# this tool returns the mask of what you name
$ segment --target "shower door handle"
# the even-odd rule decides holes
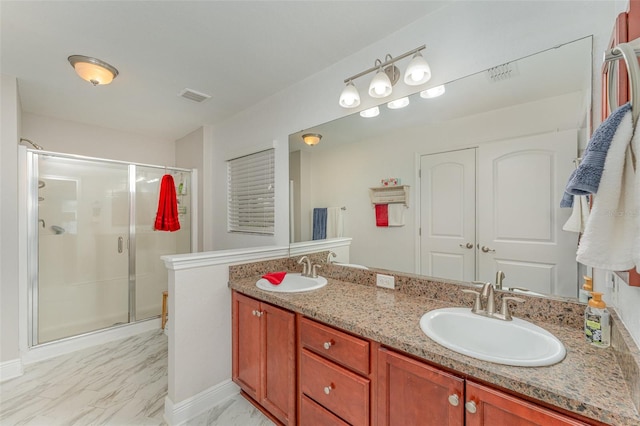
[[[123,253],[123,237],[118,237],[118,253]]]

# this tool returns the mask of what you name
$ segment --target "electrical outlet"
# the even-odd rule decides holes
[[[394,276],[385,275],[381,274],[376,274],[376,282],[377,286],[390,289],[395,289],[395,281]]]

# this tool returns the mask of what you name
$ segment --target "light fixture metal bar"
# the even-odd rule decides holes
[[[389,65],[408,56],[412,55],[426,48],[426,44],[405,53],[396,57],[394,57],[379,65],[374,66],[362,72],[352,76],[344,80],[344,83],[348,83],[348,82],[370,73],[380,68],[384,68]]]

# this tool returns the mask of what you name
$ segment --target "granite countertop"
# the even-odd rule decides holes
[[[328,278],[328,285],[316,291],[304,293],[276,293],[260,290],[254,285],[260,276],[231,279],[229,285],[231,289],[292,311],[298,312],[308,317],[378,342],[389,347],[397,349],[458,372],[468,377],[478,379],[531,398],[605,423],[622,426],[640,425],[640,415],[635,407],[624,377],[611,348],[596,348],[586,343],[581,329],[572,326],[536,321],[532,321],[552,333],[563,342],[567,351],[566,359],[556,365],[545,367],[511,367],[475,359],[450,350],[429,339],[420,329],[419,322],[422,315],[430,310],[461,305],[412,294]]]

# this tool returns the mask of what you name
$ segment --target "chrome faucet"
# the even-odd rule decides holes
[[[312,267],[311,262],[307,256],[302,256],[298,261],[297,263],[303,265],[303,270],[301,274],[302,276],[306,277],[310,276],[310,275],[312,271]]]
[[[503,285],[502,283],[505,278],[505,275],[503,271],[497,271],[496,276],[496,281],[495,288],[499,290],[501,290],[503,289]]]
[[[327,254],[327,259],[326,263],[329,264],[333,263],[332,262],[331,258],[336,258],[337,256],[333,251],[329,251],[328,256]]]

